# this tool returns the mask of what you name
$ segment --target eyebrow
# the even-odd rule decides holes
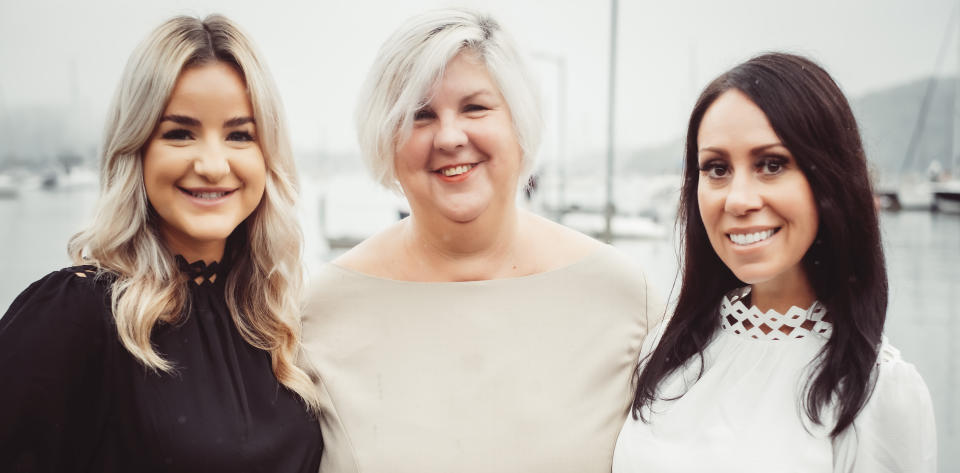
[[[237,117],[227,120],[223,123],[224,128],[236,127],[244,124],[251,123],[255,123],[254,118],[249,116],[245,117]]]
[[[781,147],[786,148],[783,144],[779,142],[774,142],[776,143],[771,143],[754,147],[750,151],[750,155],[756,155],[761,153],[771,148],[777,147]],[[710,147],[699,148],[698,152],[711,151],[725,156],[728,154],[726,150],[722,148]]]
[[[201,126],[201,122],[198,120],[192,117],[181,115],[166,115],[161,118],[160,122],[170,121],[181,125],[195,127]],[[252,117],[234,117],[224,122],[223,127],[228,128],[236,127],[248,123],[256,123]]]
[[[200,121],[194,118],[188,116],[180,115],[166,115],[161,118],[160,122],[169,121],[182,125],[187,126],[191,126],[196,127],[201,125]]]
[[[468,101],[482,95],[495,95],[493,92],[487,89],[481,89],[463,97],[462,101]]]

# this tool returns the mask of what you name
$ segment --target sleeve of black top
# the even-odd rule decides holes
[[[105,420],[99,406],[103,406],[107,351],[112,327],[105,316],[108,302],[90,272],[81,277],[72,270],[62,270],[50,274],[30,286],[16,298],[0,321],[0,471],[53,471],[67,465],[72,469],[83,470],[98,442]]]

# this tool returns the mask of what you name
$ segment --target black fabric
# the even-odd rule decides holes
[[[225,304],[223,274],[199,284],[191,283],[190,314],[176,325],[158,324],[151,337],[155,348],[177,368],[173,374],[159,374],[143,368],[120,343],[110,309],[109,278],[95,278],[89,267],[72,267],[50,274],[21,292],[0,321],[0,472],[317,472],[323,447],[319,425],[296,394],[283,387],[273,376],[269,354],[246,343],[234,325]],[[210,277],[221,268],[200,266],[188,274]]]

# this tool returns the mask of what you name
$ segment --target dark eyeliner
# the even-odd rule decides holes
[[[414,120],[422,120],[431,118],[435,117],[433,111],[427,108],[417,110],[414,114]]]
[[[235,131],[228,134],[227,140],[234,141],[241,141],[245,142],[250,141],[254,141],[254,138],[252,134],[246,131]]]
[[[189,139],[193,136],[190,131],[185,129],[174,129],[166,132],[161,135],[161,138],[165,139],[174,140],[182,140]]]

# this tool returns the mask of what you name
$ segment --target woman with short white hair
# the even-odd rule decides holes
[[[100,196],[92,224],[71,239],[68,249],[77,266],[53,272],[29,287],[14,301],[0,323],[0,471],[58,472],[255,471],[310,473],[317,471],[323,446],[316,418],[317,398],[310,376],[295,363],[300,350],[301,238],[293,207],[296,196],[296,175],[278,96],[267,69],[248,38],[228,19],[215,15],[202,19],[177,16],[155,29],[130,56],[109,115],[101,159]]]
[[[321,472],[609,472],[617,432],[628,411],[633,363],[649,326],[648,317],[659,315],[643,274],[615,249],[517,207],[517,191],[532,170],[541,128],[537,96],[518,54],[502,29],[491,17],[466,10],[443,10],[419,15],[406,22],[385,42],[371,70],[358,106],[357,127],[363,155],[376,180],[406,196],[412,215],[363,242],[321,269],[311,288],[304,324],[304,346],[317,371],[325,448]]]

